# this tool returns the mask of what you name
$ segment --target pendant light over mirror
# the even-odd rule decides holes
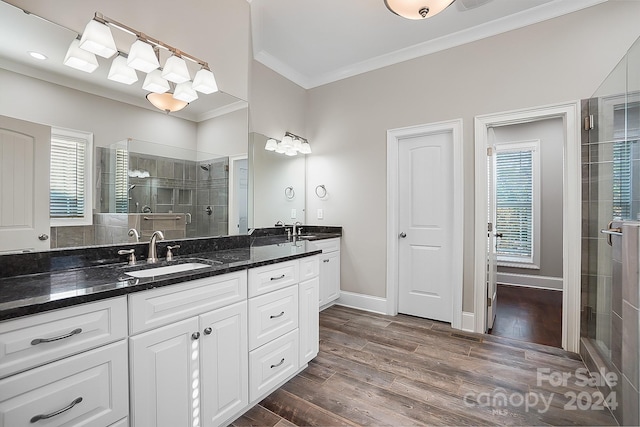
[[[441,12],[454,2],[454,0],[384,0],[385,4],[390,11],[402,17],[413,20],[418,20],[431,17]]]

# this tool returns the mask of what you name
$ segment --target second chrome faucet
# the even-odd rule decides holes
[[[153,233],[150,239],[149,244],[148,250],[147,263],[154,263],[158,262],[157,251],[157,240],[164,240],[164,236],[162,232],[158,230]]]

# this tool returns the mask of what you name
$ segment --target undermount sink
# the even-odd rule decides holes
[[[126,272],[125,274],[133,277],[142,278],[153,277],[187,271],[209,267],[212,265],[196,262],[192,262],[188,263],[185,263],[167,266],[151,268],[136,271]]]

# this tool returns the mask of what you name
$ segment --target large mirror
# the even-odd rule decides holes
[[[168,238],[194,237],[246,233],[250,216],[248,212],[248,103],[222,92],[201,96],[181,111],[167,115],[149,104],[141,87],[145,75],[138,73],[139,81],[130,86],[107,80],[110,60],[99,58],[100,68],[90,75],[62,65],[67,48],[76,35],[71,31],[18,9],[4,2],[0,2],[0,85],[3,91],[0,101],[0,115],[60,130],[90,135],[90,164],[87,169],[93,193],[90,200],[93,215],[87,225],[56,225],[48,228],[46,247],[8,243],[0,249],[0,253],[132,242],[138,238],[127,233],[132,227],[139,232],[141,242],[150,230],[167,220],[179,223],[179,227],[168,228]],[[28,52],[42,52],[48,59],[36,61]],[[36,189],[41,192],[50,182],[49,176],[35,181],[46,183]],[[5,207],[12,203],[0,200]],[[34,176],[40,172],[35,167]]]

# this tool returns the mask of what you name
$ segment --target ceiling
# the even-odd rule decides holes
[[[308,89],[379,68],[529,25],[602,3],[608,0],[458,0],[438,15],[419,21],[408,20],[390,12],[381,0],[248,0],[251,4],[253,58],[304,88]]]

